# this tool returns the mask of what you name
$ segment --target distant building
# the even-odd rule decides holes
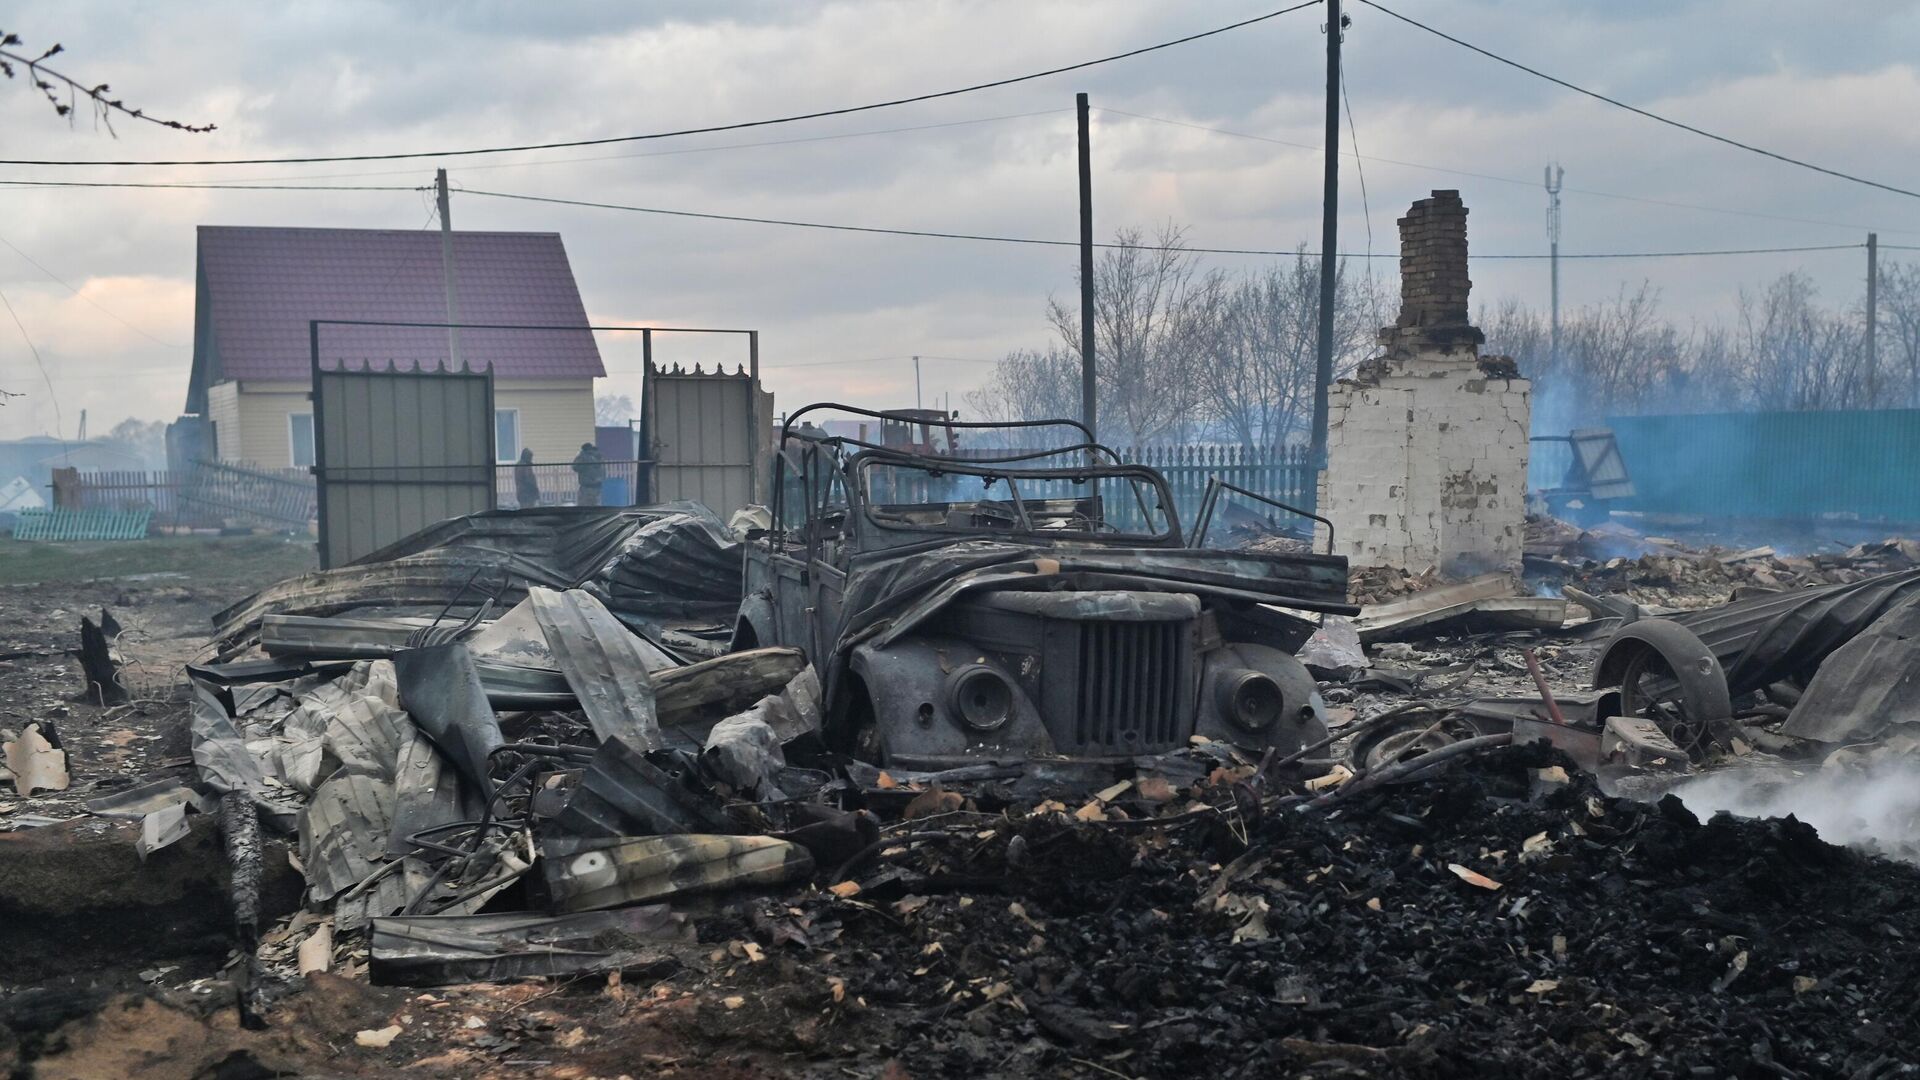
[[[123,470],[142,470],[151,467],[139,455],[121,444],[99,440],[71,440],[42,435],[10,440],[0,440],[0,486],[16,478],[22,478],[43,497],[51,501],[48,490],[53,469],[72,468],[85,472]]]
[[[201,226],[198,231],[194,358],[185,412],[201,418],[200,454],[274,469],[314,464],[310,320],[325,319],[431,323],[449,322],[440,234],[430,231]],[[596,432],[592,381],[606,373],[591,331],[459,330],[456,354],[465,367],[494,370],[496,455],[504,464],[529,447],[541,463],[566,463]],[[555,233],[454,232],[452,245],[460,322],[525,327],[586,326],[588,322],[561,238]],[[447,366],[455,350],[447,330],[416,327],[321,325],[319,343],[322,366]]]

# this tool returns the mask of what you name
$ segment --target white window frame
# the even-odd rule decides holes
[[[516,462],[525,443],[523,430],[521,426],[521,410],[517,408],[495,408],[494,413],[494,431],[496,443],[496,464],[508,464]],[[511,447],[499,444],[500,423],[502,416],[512,415],[513,436],[515,436]]]
[[[314,426],[313,413],[289,412],[288,417],[289,462],[292,468],[310,468],[317,464],[317,432]],[[304,464],[299,461],[298,448],[298,441],[296,437],[296,421],[302,418],[306,420],[309,431],[309,444],[312,460]]]

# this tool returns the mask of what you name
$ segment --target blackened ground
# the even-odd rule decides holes
[[[1797,821],[1697,820],[1674,800],[1655,806],[1608,800],[1577,784],[1536,805],[1526,802],[1529,750],[1518,750],[1338,811],[1271,812],[1236,856],[1232,835],[1161,837],[1042,816],[904,862],[924,875],[888,887],[886,870],[865,876],[871,887],[852,900],[817,899],[787,919],[840,932],[794,961],[734,968],[741,983],[763,982],[754,1005],[830,1011],[833,980],[868,1015],[851,1023],[875,1054],[893,1053],[913,1077],[1023,1075],[1268,1076],[1303,1068],[1320,1075],[1491,1076],[1879,1076],[1905,1073],[1914,1059],[1920,872],[1826,844]],[[760,929],[770,953],[795,953],[774,933]],[[1501,886],[1490,890],[1449,869],[1455,864]],[[1020,867],[1006,865],[1012,837],[1025,847]]]

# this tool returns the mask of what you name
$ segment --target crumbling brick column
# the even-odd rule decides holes
[[[1455,190],[1436,190],[1401,217],[1401,308],[1395,324],[1379,331],[1380,352],[1329,393],[1328,461],[1319,482],[1320,511],[1334,522],[1335,551],[1356,566],[1389,565],[1417,573],[1436,566],[1443,577],[1459,578],[1494,570],[1519,570],[1523,542],[1531,391],[1508,358],[1478,355],[1485,336],[1470,323],[1466,208]]]

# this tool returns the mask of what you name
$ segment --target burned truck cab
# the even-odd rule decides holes
[[[868,444],[854,438],[786,435],[776,459],[775,521],[747,543],[744,600],[734,639],[737,646],[780,644],[801,647],[818,669],[828,696],[829,740],[864,758],[914,769],[1051,756],[1119,759],[1187,747],[1196,736],[1257,752],[1273,746],[1285,752],[1325,737],[1324,711],[1311,677],[1291,654],[1313,630],[1316,612],[1345,612],[1346,561],[1333,556],[1216,551],[1193,547],[1182,537],[1171,490],[1156,470],[1126,463],[1090,441],[1052,450],[989,453],[963,458]]]

